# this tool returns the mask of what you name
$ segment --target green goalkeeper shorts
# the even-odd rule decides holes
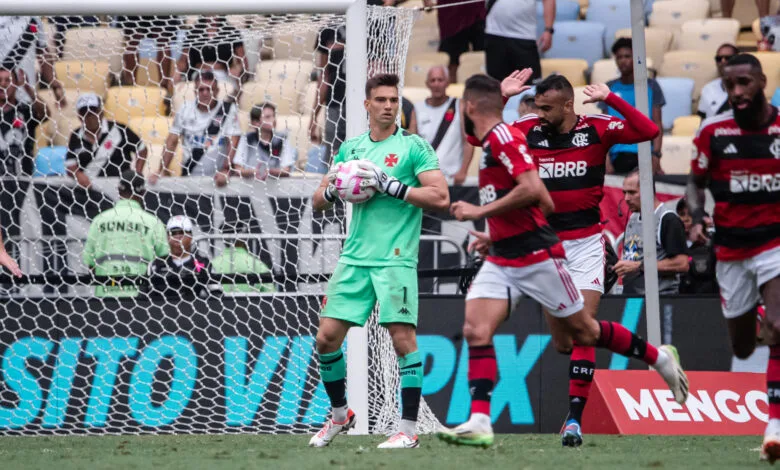
[[[328,285],[325,304],[321,316],[341,320],[361,326],[365,325],[378,300],[379,306],[379,324],[406,323],[416,326],[418,315],[418,281],[416,269],[402,266],[368,267],[338,263]]]

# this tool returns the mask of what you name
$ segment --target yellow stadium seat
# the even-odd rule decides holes
[[[160,168],[162,161],[162,156],[164,149],[164,144],[148,144],[147,160],[143,172],[144,176],[148,177],[151,172]],[[181,164],[183,156],[182,144],[180,141],[169,167],[172,176],[181,176],[182,172]]]
[[[301,93],[305,93],[306,86],[312,81],[311,77],[314,66],[313,60],[303,60],[281,60],[261,61],[257,66],[254,81],[262,83],[268,87],[287,88],[292,88]]]
[[[486,74],[485,59],[485,55],[484,51],[476,51],[472,52],[468,52],[461,55],[459,60],[460,64],[458,68],[458,83],[464,83],[471,76],[477,74]]]
[[[571,82],[572,86],[581,86],[586,85],[585,74],[588,68],[588,63],[583,59],[541,59],[542,76],[546,77],[554,73],[562,75],[566,77]]]
[[[443,52],[426,52],[422,53],[410,53],[407,58],[406,64],[413,63],[418,61],[421,62],[431,62],[435,63],[439,65],[447,66],[449,63],[449,55]]]
[[[117,76],[123,68],[122,57],[124,50],[124,38],[121,30],[109,27],[81,27],[69,29],[66,31],[62,60],[95,60],[108,61],[110,65],[110,71]]]
[[[595,62],[591,70],[590,83],[605,83],[609,81],[620,77],[620,73],[614,59],[610,58],[611,59],[603,59]],[[648,57],[647,67],[652,70],[654,69],[654,61]]]
[[[443,63],[437,60],[416,60],[412,61],[408,59],[407,60],[404,77],[404,86],[421,87],[425,87],[428,70],[432,67],[437,66],[446,65],[447,62]]]
[[[693,137],[700,126],[702,120],[700,116],[696,115],[692,115],[690,116],[682,116],[675,119],[672,128],[672,136],[689,137]]]
[[[762,36],[760,22],[760,18],[756,18],[751,24],[751,30],[753,33],[757,38],[761,38]]]
[[[171,104],[171,112],[175,114],[186,101],[191,101],[196,99],[195,82],[184,82],[176,84]],[[218,82],[219,91],[218,98],[223,100],[235,94],[232,86],[224,82]]]
[[[447,87],[446,91],[447,95],[458,98],[462,98],[465,88],[464,84],[455,83],[457,84],[452,84]]]
[[[645,29],[646,50],[648,59],[650,59],[656,68],[660,68],[663,63],[663,55],[671,49],[673,38],[673,33],[667,30],[659,28],[649,27]],[[616,39],[622,37],[632,37],[631,29],[621,29],[616,32]]]
[[[166,140],[172,122],[172,118],[166,117],[136,117],[129,120],[128,127],[132,130],[147,144],[163,144]]]
[[[317,39],[317,30],[309,30],[304,32],[292,34],[282,34],[273,37],[273,56],[274,60],[290,59],[299,60],[312,60],[314,55],[314,50]]]
[[[440,42],[440,37],[438,28],[418,27],[420,26],[414,25],[412,30],[408,54],[413,55],[421,53],[437,53]]]
[[[736,0],[733,12],[733,18],[739,21],[741,27],[750,27],[752,23],[758,16],[758,11],[755,0]],[[776,14],[774,13],[778,11],[778,0],[771,0],[769,9],[770,15]]]
[[[688,174],[690,170],[691,160],[691,156],[694,148],[691,136],[664,136],[662,143],[662,150],[663,156],[661,159],[661,167],[665,174]]]
[[[704,85],[718,76],[717,67],[712,57],[699,51],[695,51],[679,50],[666,53],[664,57],[664,62],[660,70],[660,77],[685,77],[693,79],[695,83],[694,94],[693,96],[694,100],[698,99],[701,90]]]
[[[255,105],[264,102],[272,102],[276,107],[278,114],[297,114],[302,112],[305,98],[305,92],[298,89],[293,81],[283,81],[274,83],[273,82],[249,82],[242,85],[239,103],[239,108],[244,111],[249,111]]]
[[[91,91],[105,98],[105,96],[109,81],[109,62],[105,61],[94,61],[86,60],[82,61],[74,60],[65,60],[55,63],[55,72],[57,77],[62,83],[64,87],[68,88],[77,89],[81,92]]]
[[[158,87],[137,87],[111,87],[108,91],[105,103],[105,114],[107,119],[111,119],[126,125],[132,117],[155,117],[164,116],[165,109],[164,106],[165,90]]]
[[[677,44],[678,48],[684,50],[697,50],[713,54],[717,51],[718,47],[725,43],[734,44],[737,40],[740,28],[739,21],[729,18],[714,18],[716,19],[694,20],[687,21],[682,25],[680,35]]]
[[[658,27],[672,31],[679,30],[686,21],[698,19],[704,19],[708,17],[710,5],[708,0],[686,0],[685,2],[679,1],[657,1],[653,3],[652,11],[649,23],[651,27]]]
[[[415,104],[426,99],[426,98],[430,96],[430,90],[425,87],[417,87],[405,86],[402,91],[402,95],[408,100]]]
[[[306,164],[307,154],[312,144],[309,137],[309,131],[310,117],[297,115],[277,115],[277,131],[286,131],[289,141],[296,149],[298,153],[296,163],[296,167],[300,169],[304,169]]]
[[[756,52],[751,53],[758,58],[762,65],[763,72],[766,75],[767,81],[765,92],[768,98],[771,98],[775,91],[780,85],[780,52]]]
[[[574,88],[574,107],[575,111],[578,115],[593,114],[602,114],[602,112],[598,106],[594,103],[583,104],[588,98],[584,93],[585,86],[579,86]]]
[[[64,89],[65,100],[64,104],[57,102],[51,90],[42,90],[38,92],[39,96],[46,105],[49,113],[48,118],[37,130],[36,137],[39,147],[52,145],[61,146],[67,145],[69,138],[71,132],[81,125],[80,119],[75,109],[75,105],[79,95],[79,90],[71,89]]]

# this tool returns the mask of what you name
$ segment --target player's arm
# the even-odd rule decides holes
[[[450,202],[448,186],[443,174],[439,169],[422,172],[416,176],[422,185],[418,188],[409,187],[405,198],[406,202],[426,210],[439,211],[445,212],[449,206]]]
[[[333,164],[328,172],[323,178],[320,185],[316,190],[312,198],[312,204],[313,210],[322,211],[329,209],[339,197],[338,191],[334,184],[340,167],[342,163],[338,162]],[[342,149],[346,147],[343,144]]]
[[[22,277],[22,272],[19,267],[15,260],[8,254],[5,248],[1,231],[0,233],[0,264],[8,269],[14,276],[18,277]]]
[[[89,154],[81,149],[81,142],[74,131],[74,133],[72,133],[69,141],[65,164],[67,174],[76,180],[78,184],[84,188],[89,189],[91,186],[91,182],[87,174],[82,171],[82,167],[89,163]]]
[[[612,121],[605,134],[610,144],[620,143],[625,144],[632,144],[642,142],[656,138],[660,133],[658,125],[652,120],[618,96],[610,91],[608,86],[604,84],[593,84],[585,87],[584,94],[589,97],[583,104],[601,102],[614,109],[624,116],[624,120]]]
[[[502,214],[510,211],[535,205],[544,206],[551,212],[554,208],[551,198],[537,172],[532,167],[514,177],[516,184],[512,190],[502,197],[482,206],[478,206],[462,201],[454,202],[450,209],[451,214],[459,221],[470,220],[477,220]]]
[[[709,183],[710,176],[709,167],[711,160],[709,130],[703,127],[698,131],[694,141],[694,150],[696,153],[691,160],[691,171],[689,175],[686,191],[686,200],[692,216],[693,222],[689,235],[689,239],[694,242],[706,242],[707,238],[704,234],[704,218],[706,215],[704,208],[706,199],[705,190]]]

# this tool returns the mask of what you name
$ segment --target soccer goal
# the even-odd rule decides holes
[[[312,432],[325,420],[330,406],[317,370],[314,340],[327,277],[338,259],[348,220],[344,206],[323,214],[312,213],[310,202],[339,140],[365,132],[367,122],[362,103],[367,75],[383,71],[403,75],[414,10],[365,6],[365,1],[341,0],[183,0],[83,1],[30,0],[0,3],[0,16],[16,17],[0,26],[0,42],[12,45],[0,68],[0,84],[8,73],[3,97],[16,115],[2,126],[0,153],[5,161],[0,204],[5,244],[26,275],[20,279],[0,275],[0,434]],[[364,328],[352,330],[347,341],[349,401],[360,417],[357,433],[388,433],[399,421],[399,374],[389,335],[373,321]],[[165,227],[165,237],[154,242],[142,240],[132,220],[93,220],[120,200],[119,176],[130,168],[147,176],[142,206]],[[99,237],[103,231],[126,231],[126,246],[101,247]],[[420,415],[420,432],[432,432],[439,423],[424,403]],[[227,158],[242,169],[226,178],[217,177]],[[239,158],[244,140],[252,150]],[[139,275],[138,264],[152,267]]]

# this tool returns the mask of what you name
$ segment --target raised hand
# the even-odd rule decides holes
[[[533,74],[533,70],[529,67],[524,69],[515,71],[503,80],[501,84],[501,88],[502,94],[506,97],[514,96],[530,89],[531,87],[526,85],[526,84]]]
[[[470,230],[469,233],[476,238],[469,243],[467,251],[470,253],[476,252],[480,254],[483,258],[487,256],[490,246],[492,243],[488,234],[484,232],[481,232]]]
[[[609,88],[606,84],[593,84],[585,87],[583,91],[586,96],[589,98],[583,102],[583,104],[594,103],[604,101],[611,92]]]

